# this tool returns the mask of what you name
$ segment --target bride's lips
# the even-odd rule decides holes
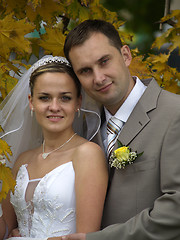
[[[48,115],[47,117],[50,121],[57,122],[64,118],[63,116],[57,115]]]
[[[100,92],[105,92],[109,90],[112,84],[111,82],[110,84],[106,84],[108,85],[102,87],[99,89],[97,90]]]

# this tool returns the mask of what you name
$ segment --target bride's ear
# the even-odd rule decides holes
[[[78,100],[78,108],[80,109],[81,108],[82,100],[82,96],[81,94]]]
[[[28,95],[29,103],[30,110],[33,110],[34,109],[33,105],[32,96],[30,94]]]

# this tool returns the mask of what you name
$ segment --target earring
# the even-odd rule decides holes
[[[77,111],[78,115],[78,119],[80,116],[80,109],[78,107]]]
[[[31,113],[31,117],[33,117],[33,111],[34,109],[32,107],[31,111],[30,115]]]

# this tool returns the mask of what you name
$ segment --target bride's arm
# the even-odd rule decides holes
[[[105,157],[102,151],[99,146],[93,143],[89,142],[81,145],[74,154],[73,160],[73,164],[75,171],[75,180],[76,202],[76,233],[80,232],[79,238],[77,238],[77,234],[74,239],[81,239],[85,239],[85,235],[81,233],[84,233],[96,231],[100,229],[102,215],[105,197],[107,188],[108,178],[107,166]],[[62,240],[62,237],[51,237],[53,238],[48,238],[48,240]]]
[[[1,227],[1,223],[3,222],[3,230],[0,228],[0,240],[3,239],[2,236],[6,233],[6,234],[6,235],[12,232],[12,230],[18,227],[18,225],[16,215],[13,207],[10,201],[10,192],[9,192],[5,199],[2,202],[3,215],[0,224]],[[22,164],[20,163],[22,162],[18,160],[20,159],[17,159],[13,167],[12,172],[15,180],[19,168]],[[5,232],[7,231],[5,230],[8,229],[8,233]],[[2,235],[1,232],[3,232],[3,233]],[[5,228],[4,226],[5,224]]]
[[[10,231],[15,228],[17,227],[17,222],[15,213],[13,207],[10,202],[10,193],[9,193],[6,198],[2,203],[2,217],[0,219],[0,240],[1,240],[4,238],[6,231],[6,227]]]
[[[76,232],[84,233],[96,231],[100,229],[102,215],[106,193],[108,180],[108,175],[107,166],[104,154],[101,149],[97,144],[90,142],[81,145],[77,149],[74,154],[73,164],[75,171],[75,181],[76,203]]]
[[[6,226],[3,216],[2,208],[2,204],[0,202],[0,227],[1,225],[0,232],[0,239],[3,239],[5,234],[6,228]]]

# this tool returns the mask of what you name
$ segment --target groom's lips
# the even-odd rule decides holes
[[[111,82],[110,84],[106,84],[108,85],[102,87],[99,89],[97,90],[100,92],[105,92],[109,90],[112,84]]]

